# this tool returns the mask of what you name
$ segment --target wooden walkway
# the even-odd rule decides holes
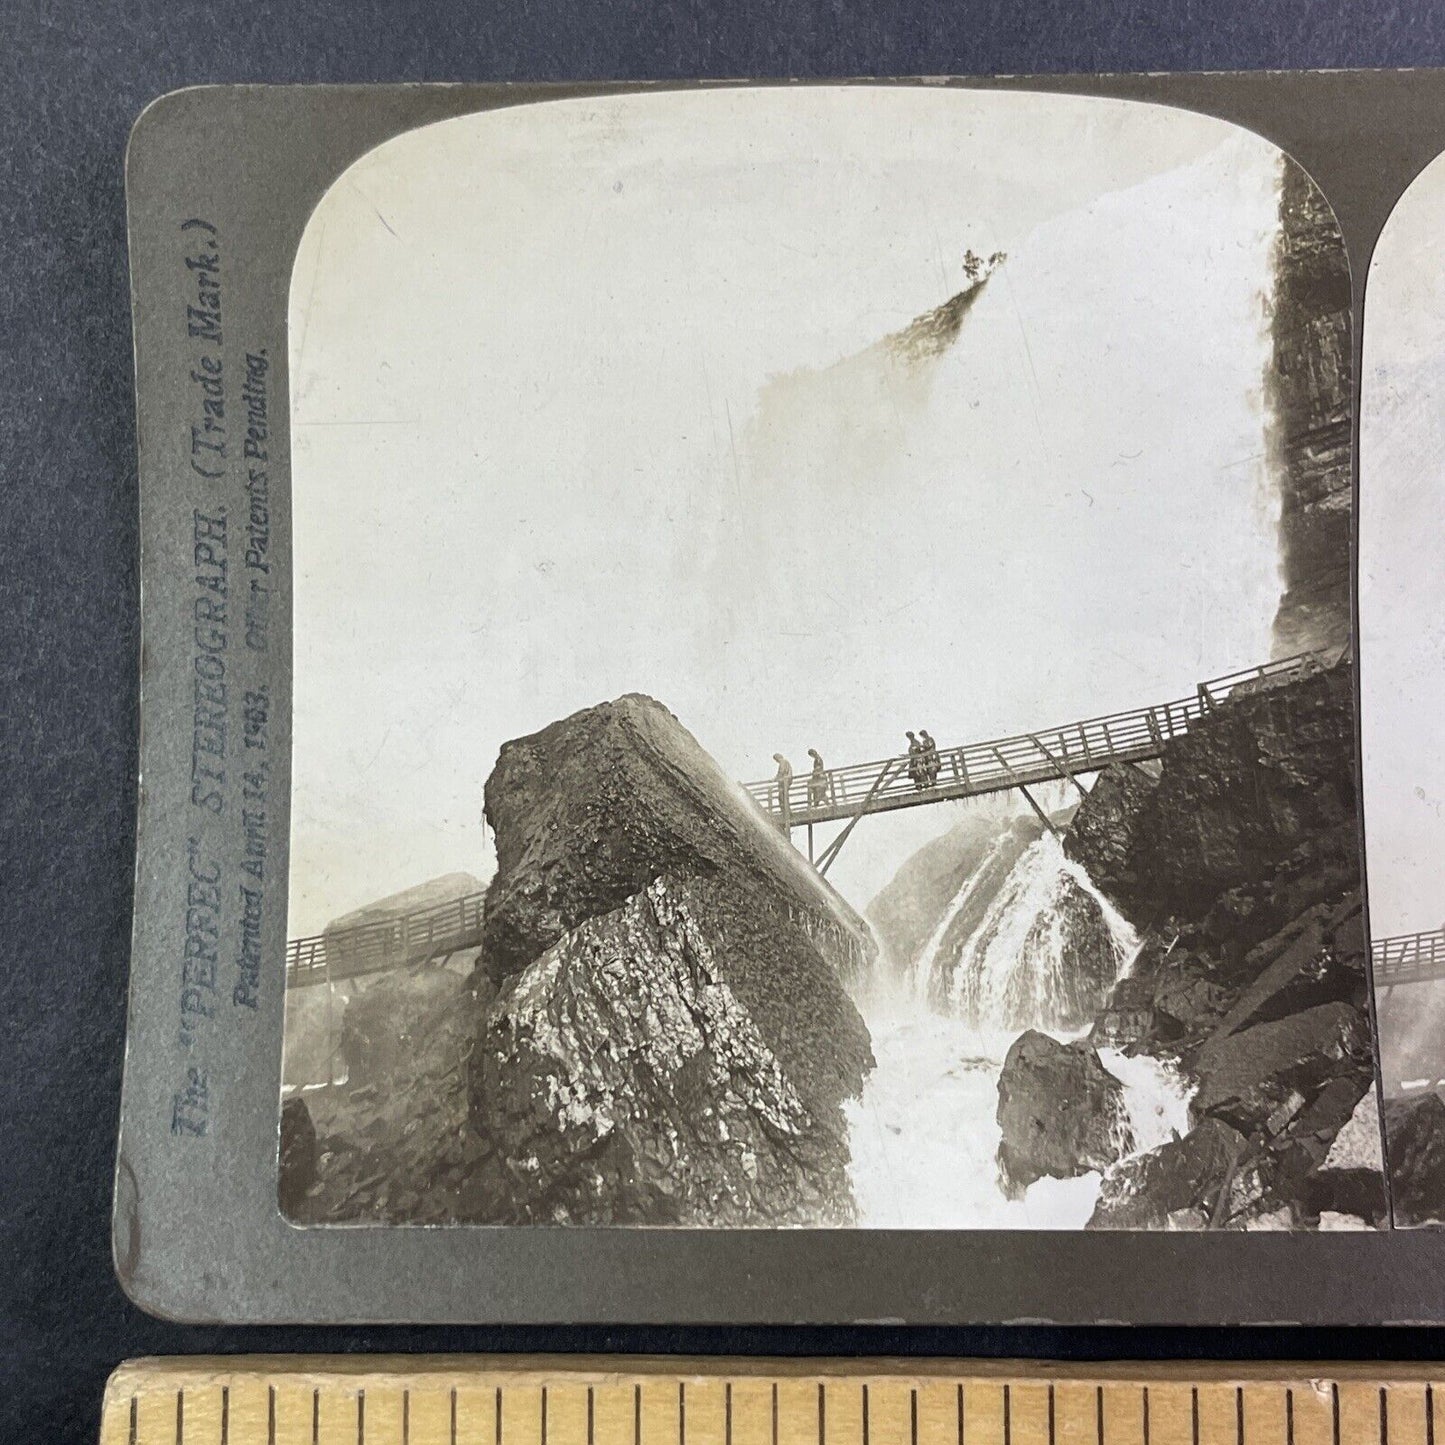
[[[1230,697],[1268,687],[1325,667],[1325,660],[1308,653],[1199,684],[1193,697],[996,740],[940,750],[937,780],[920,789],[907,775],[907,755],[828,770],[816,791],[807,775],[794,777],[785,814],[773,780],[744,786],[778,826],[796,827],[847,819],[847,826],[815,863],[824,874],[859,818],[869,814],[1018,788],[1044,782],[1078,778],[1114,763],[1140,762],[1157,758],[1168,741],[1183,734],[1195,720]],[[285,975],[288,988],[333,983],[443,956],[481,943],[484,892],[400,916],[289,941]]]
[[[1373,941],[1371,950],[1372,970],[1377,989],[1387,989],[1400,985],[1415,984],[1445,979],[1445,929],[1388,937]]]
[[[1230,697],[1266,688],[1324,668],[1327,662],[1318,654],[1302,654],[1201,683],[1190,697],[998,739],[939,749],[936,779],[922,787],[909,776],[907,754],[825,770],[819,779],[806,771],[795,774],[784,806],[776,778],[744,785],[778,825],[789,829],[1009,790],[1046,782],[1077,779],[1116,763],[1136,763],[1159,758],[1168,742],[1184,734],[1195,721]]]
[[[405,915],[288,941],[286,960],[286,983],[288,988],[337,982],[439,957],[480,944],[485,892],[476,892],[444,904],[430,906]]]

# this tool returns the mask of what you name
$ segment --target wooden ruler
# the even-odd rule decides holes
[[[1435,1445],[1435,1411],[1445,1366],[1056,1365],[957,1361],[351,1357],[228,1357],[137,1361],[120,1367],[108,1382],[101,1445]]]

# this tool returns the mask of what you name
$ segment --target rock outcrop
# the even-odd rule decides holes
[[[478,1004],[474,984],[462,971],[471,958],[464,954],[450,963],[416,966],[376,978],[354,993],[341,1023],[347,1066],[346,1082],[305,1096],[314,1128],[314,1165],[307,1175],[288,1167],[282,1135],[282,1210],[297,1223],[442,1224],[485,1220],[491,1206],[478,1184],[483,1150],[468,1126],[465,1063],[473,1038]]]
[[[298,1110],[289,1103],[281,1196],[297,1222],[780,1225],[849,1223],[854,1217],[843,1101],[858,1094],[873,1061],[868,1033],[843,984],[871,958],[868,927],[807,865],[745,792],[727,780],[677,720],[652,699],[630,697],[586,711],[505,747],[486,789],[487,816],[496,832],[499,867],[485,901],[482,947],[374,979],[353,995],[340,1027],[346,1082],[307,1094],[310,1146]]]
[[[1350,635],[1352,326],[1350,270],[1340,231],[1327,200],[1303,169],[1286,159],[1283,165],[1271,324],[1272,358],[1265,380],[1270,462],[1281,492],[1280,557],[1285,587],[1274,623],[1274,655],[1281,658],[1310,650],[1344,646]]]
[[[844,986],[867,965],[873,946],[867,925],[815,874],[750,798],[729,780],[673,716],[652,699],[631,695],[571,717],[505,746],[486,788],[486,815],[496,834],[499,867],[486,899],[481,972],[498,993],[478,1021],[469,1072],[470,1125],[485,1154],[477,1177],[495,1221],[761,1225],[838,1223],[853,1217],[842,1101],[859,1093],[873,1062],[867,1031]]]
[[[1113,1164],[1134,1147],[1121,1083],[1104,1068],[1094,1048],[1080,1041],[1061,1043],[1048,1035],[1031,1029],[1022,1034],[1009,1049],[999,1078],[997,1119],[1002,1135],[998,1151],[1000,1180],[1008,1197],[1017,1197],[1040,1177],[1069,1178]]]
[[[1396,1224],[1408,1226],[1445,1221],[1445,1100],[1432,1091],[1422,1095],[1388,1100],[1385,1111],[1385,1127],[1391,1189]]]
[[[1096,1221],[1100,1226],[1147,1217],[1151,1227],[1167,1227],[1188,1188],[1208,1197],[1208,1220],[1218,1227],[1264,1227],[1272,1221],[1312,1227],[1327,1212],[1378,1222],[1384,1213],[1368,1157],[1345,1171],[1327,1162],[1333,1143],[1374,1085],[1359,864],[1352,669],[1344,663],[1235,693],[1166,747],[1157,781],[1111,769],[1077,812],[1066,847],[1144,933],[1134,967],[1096,1019],[1092,1037],[1118,1040],[1130,1051],[1168,1059],[1197,1085],[1190,1111],[1193,1128],[1185,1138],[1111,1172]],[[1243,1140],[1222,1178],[1221,1138]]]
[[[726,881],[660,878],[612,912],[591,918],[564,936],[521,974],[499,1005],[472,1066],[472,1113],[494,1145],[495,1196],[512,1200],[509,1222],[763,1225],[849,1222],[848,1153],[841,1103],[859,1090],[871,1057],[866,1031],[807,934],[800,927],[756,919]]]
[[[662,876],[728,878],[752,896],[759,909],[807,927],[841,979],[852,981],[868,963],[873,940],[863,919],[811,869],[738,784],[729,779],[676,718],[652,698],[632,694],[573,715],[529,736],[506,743],[485,788],[485,817],[496,838],[498,869],[486,893],[482,959],[494,983],[513,977],[577,924],[612,911]]]
[[[1105,1172],[1089,1228],[1139,1229],[1206,1228],[1216,1216],[1222,1192],[1247,1146],[1244,1137],[1220,1119],[1209,1119],[1183,1137],[1142,1155],[1122,1161]]]

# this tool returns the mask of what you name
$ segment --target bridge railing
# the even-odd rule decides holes
[[[443,904],[433,905],[404,915],[288,941],[286,961],[287,987],[334,981],[409,963],[475,945],[481,938],[484,892],[475,892]]]
[[[1387,986],[1393,983],[1416,982],[1436,978],[1445,978],[1445,929],[1395,936],[1373,940],[1371,947],[1372,970],[1377,985]]]
[[[908,772],[908,757],[902,755],[828,769],[817,782],[809,772],[796,773],[788,789],[788,811],[792,821],[807,821],[810,814],[843,812],[868,800],[869,811],[883,811],[900,796],[930,790],[951,794],[975,794],[1096,771],[1112,763],[1158,757],[1166,742],[1181,735],[1206,712],[1234,696],[1277,685],[1323,666],[1316,654],[1302,654],[1199,683],[1194,696],[989,741],[939,749],[937,775],[921,789]],[[752,797],[770,813],[782,815],[776,778],[743,785]],[[877,780],[885,767],[892,771],[881,785]]]

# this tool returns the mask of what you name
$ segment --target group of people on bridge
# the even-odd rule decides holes
[[[916,789],[921,791],[936,784],[941,768],[938,746],[925,728],[916,733],[908,730],[907,772]],[[818,749],[810,748],[807,752],[813,763],[807,779],[806,805],[810,810],[825,807],[832,803],[832,781]],[[777,767],[774,783],[778,812],[786,822],[793,808],[794,770],[789,760],[780,752],[772,755]]]
[[[911,731],[905,733],[909,740],[908,757],[908,772],[916,790],[921,791],[936,784],[941,767],[939,753],[936,743],[926,729],[920,729],[917,735]]]
[[[822,757],[816,749],[810,748],[808,752],[812,765],[807,787],[807,807],[812,808],[825,807],[829,800],[830,780]],[[775,753],[773,757],[778,766],[775,781],[779,811],[785,820],[791,811],[794,771],[788,759],[780,753]]]

